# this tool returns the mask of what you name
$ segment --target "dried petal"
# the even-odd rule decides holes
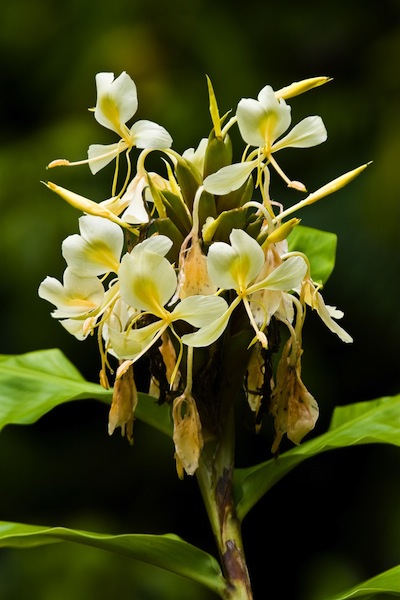
[[[132,365],[130,368],[119,377],[115,382],[111,407],[109,413],[108,432],[111,436],[117,427],[121,427],[121,432],[122,436],[126,435],[129,442],[133,445],[133,431],[134,413],[138,399],[137,391],[134,379]]]

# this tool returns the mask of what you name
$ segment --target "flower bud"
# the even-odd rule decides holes
[[[332,80],[332,78],[321,76],[323,77],[316,77],[303,80],[291,84],[275,92],[275,96],[278,98],[287,99],[301,94],[314,88],[324,84]]]

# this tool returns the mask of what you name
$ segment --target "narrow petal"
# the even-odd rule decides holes
[[[172,144],[172,138],[165,128],[153,122],[146,120],[138,120],[132,127],[130,131],[134,145],[138,148],[143,149],[160,149],[169,148]]]
[[[143,251],[135,253],[127,254],[123,257],[119,271],[121,298],[130,306],[134,308],[149,311],[158,316],[164,316],[165,311],[163,307],[173,295],[176,289],[177,281],[175,272],[169,261],[159,254],[145,250]]]
[[[236,304],[232,304],[228,310],[210,324],[201,328],[195,333],[183,335],[181,341],[186,345],[193,347],[205,347],[210,345],[216,341],[221,336],[228,324],[230,316]]]
[[[294,127],[292,129],[286,136],[273,145],[272,150],[274,152],[283,148],[288,147],[308,148],[318,145],[326,141],[327,137],[327,132],[321,117],[317,116],[311,116],[304,119]]]
[[[239,163],[222,167],[221,169],[205,178],[204,183],[204,188],[210,193],[218,195],[223,195],[235,190],[243,185],[257,165],[257,161],[251,161],[249,162]]]
[[[255,284],[248,289],[249,293],[262,289],[279,290],[289,291],[299,286],[307,271],[307,266],[303,258],[297,256],[295,257],[291,257],[286,260],[269,274],[264,280]]]
[[[138,107],[136,86],[130,76],[123,72],[114,80],[114,73],[100,73],[96,74],[97,100],[95,111],[95,118],[101,125],[118,133],[121,133],[121,126],[125,124],[136,112]]]
[[[343,315],[342,311],[335,309],[326,305],[321,294],[317,291],[317,312],[324,324],[344,342],[347,343],[351,343],[353,340],[351,336],[332,318],[332,315],[340,319]]]
[[[226,301],[222,298],[218,296],[204,296],[199,295],[195,296],[191,296],[184,299],[178,304],[172,313],[174,320],[182,319],[195,327],[203,327],[211,323],[222,315],[228,308]]]
[[[123,142],[108,145],[96,144],[90,145],[88,151],[88,159],[89,167],[93,175],[98,172],[113,160],[115,159],[118,154],[127,148],[127,144]]]

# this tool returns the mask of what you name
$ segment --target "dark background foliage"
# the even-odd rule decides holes
[[[329,3],[249,0],[241,4],[224,0],[115,0],[111,3],[71,0],[3,0],[0,9],[0,151],[1,353],[17,353],[59,346],[87,378],[96,382],[99,364],[95,342],[79,343],[49,317],[50,306],[37,298],[37,286],[47,274],[60,278],[64,268],[60,245],[64,238],[77,230],[77,213],[39,183],[48,178],[99,201],[108,195],[111,170],[92,177],[85,167],[48,173],[44,166],[55,157],[84,158],[88,144],[114,142],[85,109],[95,103],[94,74],[99,71],[128,72],[139,86],[139,117],[157,121],[171,131],[177,151],[196,144],[210,129],[205,73],[212,78],[222,113],[236,106],[241,97],[254,97],[267,82],[277,88],[306,77],[329,74],[334,81],[292,101],[294,122],[310,114],[322,115],[328,130],[328,142],[319,148],[282,153],[282,165],[312,190],[366,161],[375,161],[365,174],[343,190],[302,213],[303,224],[338,233],[337,268],[325,288],[325,300],[345,311],[343,326],[354,336],[354,345],[344,345],[311,314],[305,326],[304,380],[320,404],[321,416],[316,433],[325,431],[334,406],[399,392],[398,341],[400,334],[398,311],[399,286],[400,90],[400,6],[397,0],[375,3],[358,0]],[[0,436],[0,519],[119,532],[174,532],[214,553],[214,547],[194,479],[176,480],[172,445],[138,422],[134,448],[118,437],[107,438],[107,409],[91,401],[58,408],[33,427],[7,427]],[[399,453],[389,447],[370,447],[323,455],[299,467],[265,497],[244,522],[244,536],[257,599],[280,594],[308,600],[366,578],[400,562]],[[184,582],[98,551],[62,548],[0,553],[0,599],[95,598],[207,598],[200,589],[189,587]],[[269,457],[268,433],[257,438],[250,429],[246,412],[239,419],[238,463],[244,466]],[[279,181],[274,179],[274,198],[293,201]]]

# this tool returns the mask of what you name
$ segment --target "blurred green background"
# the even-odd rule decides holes
[[[88,379],[96,382],[99,363],[95,342],[79,343],[49,316],[51,306],[37,298],[37,287],[47,274],[61,278],[64,267],[60,246],[63,239],[77,230],[77,213],[39,183],[47,178],[99,201],[107,197],[112,170],[92,176],[86,167],[46,172],[45,165],[55,158],[84,159],[89,143],[113,143],[114,137],[97,124],[87,109],[95,104],[94,76],[98,71],[129,72],[139,88],[139,117],[153,120],[168,128],[178,152],[195,145],[210,129],[205,73],[212,79],[222,113],[234,107],[242,97],[254,97],[266,83],[278,88],[305,77],[327,75],[335,78],[330,84],[291,101],[294,123],[311,114],[321,115],[328,130],[328,143],[310,150],[287,150],[280,158],[282,167],[313,190],[344,172],[373,159],[373,165],[349,187],[302,212],[302,223],[339,234],[337,266],[325,289],[325,300],[344,310],[343,326],[354,336],[354,344],[345,346],[310,314],[305,330],[304,381],[320,403],[321,415],[317,432],[325,430],[334,406],[400,392],[399,362],[400,186],[400,3],[396,0],[338,0],[334,3],[207,0],[113,0],[111,4],[92,0],[3,0],[0,7],[0,152],[1,354],[22,352],[59,346]],[[133,450],[118,436],[107,438],[107,408],[90,402],[57,408],[33,427],[7,427],[0,436],[0,519],[75,527],[110,532],[174,532],[214,553],[203,508],[198,500],[196,482],[188,478],[180,483],[175,474],[172,445],[138,422]],[[300,466],[259,503],[244,523],[244,536],[257,599],[280,593],[301,600],[313,600],[332,590],[356,583],[400,562],[400,456],[392,447],[369,447],[328,454]],[[95,599],[207,599],[208,595],[184,581],[100,551],[62,546],[25,551],[0,552],[0,600]],[[240,466],[269,458],[269,438],[253,436],[244,413],[238,456]],[[275,199],[294,201],[276,178],[272,189]]]

